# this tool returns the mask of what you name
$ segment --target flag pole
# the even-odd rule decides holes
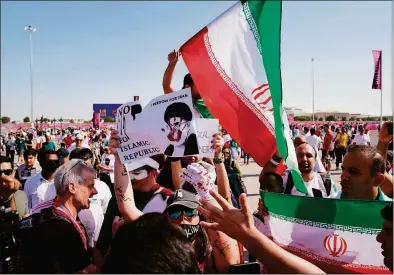
[[[383,123],[382,116],[383,103],[382,96],[382,78],[383,80],[382,73],[382,52],[381,50],[380,59],[380,77],[381,81],[380,92],[380,123],[381,127],[380,125],[381,128]]]
[[[381,127],[383,123],[382,116],[382,104],[383,106],[382,101],[382,89],[380,89],[380,123]]]
[[[315,124],[315,105],[314,107],[315,103],[314,88],[314,58],[311,58],[312,72],[312,113],[313,111],[312,116],[313,124]]]

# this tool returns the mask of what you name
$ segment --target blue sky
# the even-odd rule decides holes
[[[34,117],[79,118],[91,119],[92,103],[124,103],[132,100],[135,94],[146,103],[152,98],[162,94],[162,76],[167,64],[167,55],[172,49],[179,48],[183,43],[233,4],[233,1],[135,2],[82,2],[23,2],[1,1],[1,115],[18,120],[30,115],[29,38],[23,27],[31,25],[37,28],[33,36],[34,60]],[[285,1],[283,5],[282,42],[282,73],[285,105],[312,110],[311,85],[311,57],[315,57],[315,109],[334,110],[378,115],[380,111],[380,100],[379,91],[370,90],[373,73],[372,49],[383,49],[383,112],[390,115],[392,110],[391,83],[389,77],[394,75],[390,68],[391,52],[391,2],[354,2]],[[179,61],[174,80],[174,87],[181,88],[183,76],[187,72],[184,63]]]

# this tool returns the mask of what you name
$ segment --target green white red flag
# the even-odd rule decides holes
[[[293,176],[295,186],[301,193],[306,193],[306,189],[301,178],[297,165],[294,147],[289,134],[289,127],[286,114],[282,105],[282,89],[280,59],[281,20],[282,5],[281,1],[244,1],[238,2],[185,43],[180,50],[185,63],[207,107],[214,117],[219,119],[220,123],[246,152],[251,155],[259,165],[264,166],[277,150],[285,161]]]
[[[272,193],[260,193],[268,210],[269,216],[265,218],[265,225],[255,219],[255,224],[263,233],[272,238],[275,242],[291,252],[315,264],[327,273],[346,273],[393,274],[384,266],[381,245],[376,240],[376,236],[382,230],[383,220],[380,214],[381,209],[391,202],[327,199],[287,195]]]

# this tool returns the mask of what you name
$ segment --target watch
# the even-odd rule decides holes
[[[219,164],[223,163],[223,157],[218,157],[220,158],[215,157],[214,159],[213,157],[213,163],[215,164]]]

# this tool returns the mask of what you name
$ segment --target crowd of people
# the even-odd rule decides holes
[[[213,159],[190,156],[179,158],[156,155],[122,165],[117,152],[120,144],[118,132],[114,129],[99,129],[51,131],[21,130],[3,139],[4,155],[0,156],[0,204],[18,215],[18,226],[14,233],[17,244],[18,263],[21,267],[20,272],[35,273],[219,273],[248,272],[244,251],[248,251],[250,264],[254,257],[260,273],[324,273],[323,269],[283,249],[256,228],[255,218],[264,220],[269,214],[262,198],[254,216],[248,205],[239,162],[242,156],[247,164],[254,152],[244,152],[223,128],[212,137]],[[339,199],[393,201],[392,154],[388,149],[394,137],[389,131],[390,122],[380,127],[378,147],[372,147],[368,135],[362,126],[358,126],[358,134],[352,128],[331,126],[304,128],[302,134],[293,125],[292,132],[299,169],[307,191],[307,196],[295,188],[292,176],[285,170],[279,173],[277,167],[282,160],[278,152],[263,166],[259,179],[261,191],[292,195]],[[377,240],[382,246],[385,265],[393,272],[393,207],[390,203],[380,214],[385,220]],[[184,79],[183,87],[191,87],[195,110],[202,118],[211,116],[189,74]],[[162,80],[165,93],[172,93],[171,80],[179,54],[175,51],[169,55],[169,65]],[[335,158],[337,169],[341,169],[341,191],[330,175],[331,161]]]

